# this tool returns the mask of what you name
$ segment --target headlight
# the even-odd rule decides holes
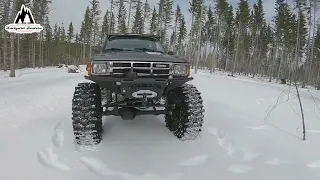
[[[175,64],[173,67],[173,75],[186,75],[187,73],[187,65],[185,64]]]
[[[94,63],[92,67],[92,72],[95,74],[106,74],[107,72],[107,64],[97,63],[96,64]]]

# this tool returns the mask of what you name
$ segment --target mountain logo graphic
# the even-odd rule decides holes
[[[9,32],[10,33],[27,34],[36,33],[40,33],[43,29],[43,28],[40,24],[36,24],[33,16],[31,10],[24,5],[22,5],[20,10],[17,14],[13,23],[5,26],[5,30]]]

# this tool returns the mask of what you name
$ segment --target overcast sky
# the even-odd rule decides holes
[[[81,23],[84,17],[84,13],[86,8],[89,4],[89,0],[54,0],[51,5],[52,9],[50,13],[50,19],[52,26],[56,23],[60,24],[63,23],[65,28],[67,28],[71,20],[77,33],[80,28]],[[191,17],[188,11],[189,5],[189,0],[174,0],[174,10],[178,2],[185,15],[186,21],[190,27],[191,21]],[[270,20],[274,14],[275,10],[274,9],[275,0],[263,0],[263,2],[266,18]],[[110,0],[100,0],[100,4],[102,12],[102,17],[106,11],[106,10],[110,8]],[[156,6],[159,0],[148,0],[151,7]],[[240,0],[227,0],[232,4],[234,8],[238,6],[237,4]],[[206,0],[208,5],[215,0]],[[251,6],[254,2],[254,0],[249,0]],[[287,0],[290,1],[292,0]]]

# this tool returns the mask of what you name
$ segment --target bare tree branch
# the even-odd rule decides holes
[[[306,136],[305,123],[303,108],[301,100],[299,91],[297,85],[296,81],[295,84],[294,83],[296,90],[300,106],[301,113],[302,119],[303,133],[303,140],[306,140]]]

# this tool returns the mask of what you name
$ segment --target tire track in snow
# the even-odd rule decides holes
[[[63,146],[64,140],[64,134],[62,128],[62,122],[60,122],[55,126],[51,140],[53,145],[57,148],[61,148]]]
[[[241,157],[240,162],[250,162],[261,156],[261,154],[253,151],[247,148],[242,148],[240,152],[238,149],[240,148],[235,147],[233,143],[229,141],[228,134],[222,132],[217,129],[218,128],[213,127],[209,127],[208,130],[209,133],[214,135],[215,136],[217,140],[217,144],[227,151],[228,156],[231,158],[235,158],[238,152],[242,154],[242,159]],[[252,170],[255,169],[250,165],[246,164],[242,164],[236,163],[238,164],[233,164],[228,167],[228,170],[235,173],[247,173]]]
[[[230,171],[236,173],[247,173],[252,170],[254,169],[250,166],[245,164],[233,164],[235,165],[230,165],[228,169]]]
[[[316,160],[318,161],[315,161],[309,164],[308,165],[309,168],[320,168],[320,160]]]
[[[88,168],[89,171],[99,176],[104,177],[116,177],[120,178],[124,180],[151,180],[149,179],[156,180],[164,180],[162,179],[171,180],[180,180],[182,176],[182,174],[175,174],[170,177],[165,177],[167,178],[157,176],[157,175],[148,172],[141,176],[132,174],[125,172],[121,172],[108,168],[106,164],[105,164],[100,160],[95,159],[93,158],[83,157],[81,158],[80,159],[80,163],[81,163]]]
[[[262,126],[249,126],[247,127],[253,130],[263,130],[268,129],[268,126],[260,125]]]
[[[52,147],[48,147],[43,151],[41,151],[37,153],[37,158],[41,165],[47,168],[49,168],[58,169],[63,171],[67,171],[70,169],[67,165],[60,163],[58,159],[58,155],[54,153]],[[51,144],[56,148],[60,148],[63,146],[64,140],[64,134],[62,128],[63,123],[61,122],[60,122],[54,127],[52,136],[51,137]]]
[[[213,127],[209,127],[208,130],[209,133],[213,135],[217,138],[217,144],[227,151],[228,156],[231,158],[233,158],[237,152],[237,150],[232,143],[228,141],[228,137],[227,134],[223,135],[225,133],[221,133],[217,128]]]
[[[204,154],[202,155],[196,156],[189,159],[180,163],[180,166],[197,166],[205,163],[207,160],[209,156],[208,154]]]
[[[266,164],[272,165],[276,165],[287,164],[291,162],[285,160],[281,160],[277,158],[275,158],[265,161]]]
[[[243,150],[242,148],[243,155],[242,162],[247,162],[252,161],[261,156],[261,154],[250,150],[244,148]]]
[[[42,165],[47,168],[51,168],[60,170],[64,171],[68,171],[69,169],[70,168],[66,165],[59,162],[58,157],[53,151],[52,148],[48,147],[50,148],[46,148],[45,151],[38,152],[37,155],[38,160],[40,163]]]

